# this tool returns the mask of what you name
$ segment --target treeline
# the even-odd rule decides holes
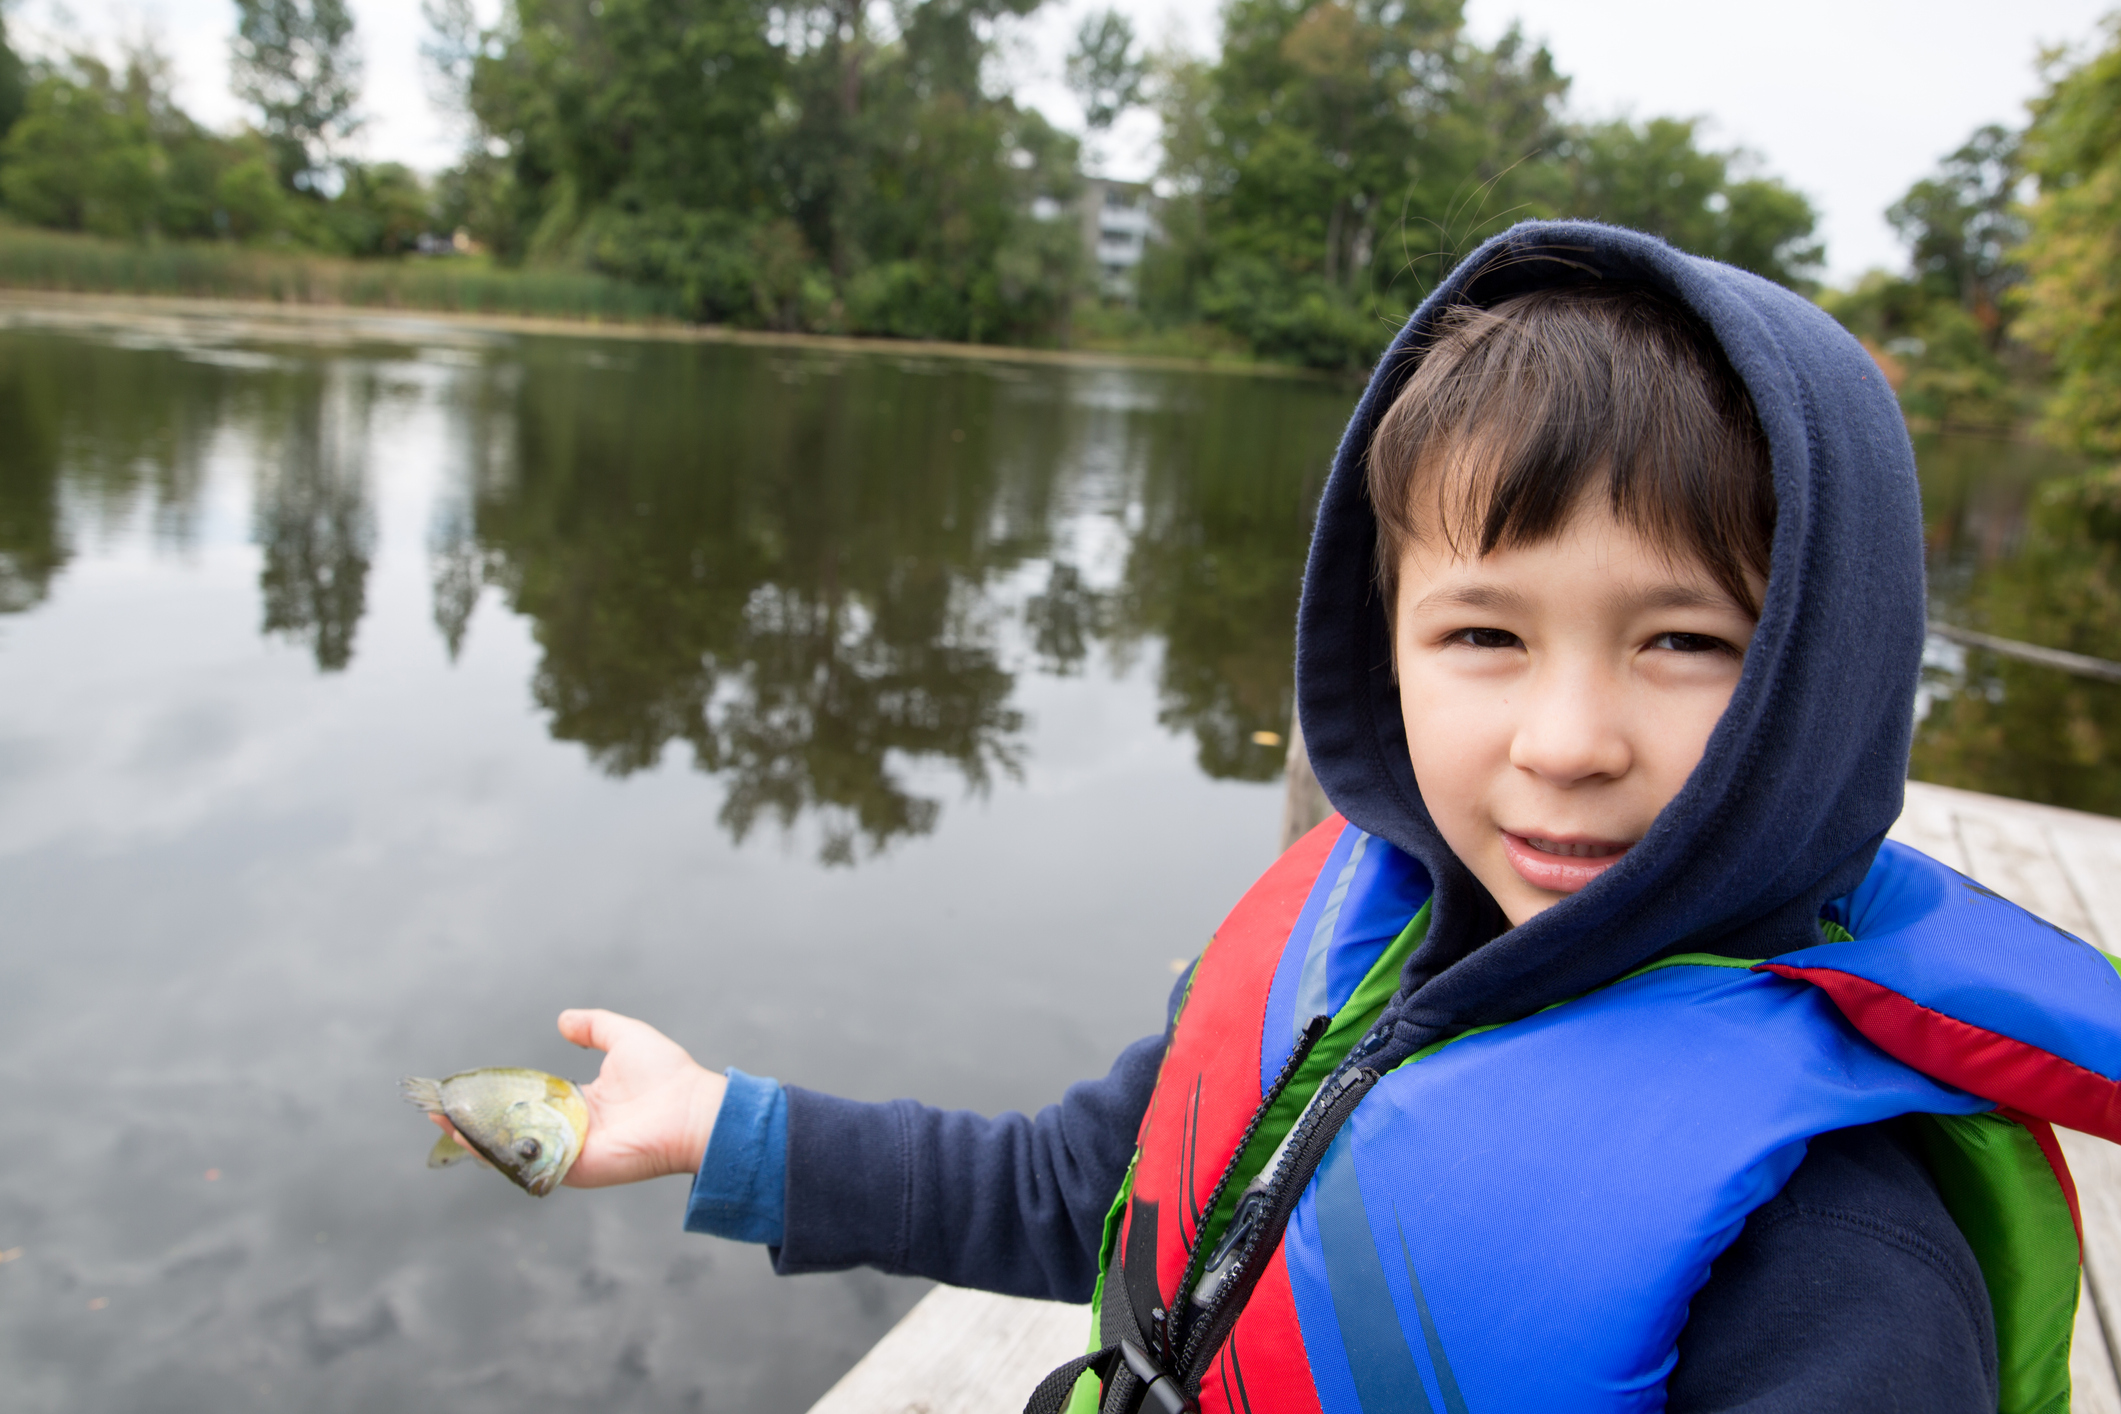
[[[1231,0],[1217,57],[1145,56],[1124,17],[1110,11],[1085,21],[1067,67],[1096,134],[1137,104],[1160,112],[1166,149],[1159,239],[1141,272],[1138,309],[1098,311],[1075,216],[1081,140],[990,87],[997,37],[1038,0],[920,0],[886,12],[855,0],[786,7],[741,0],[512,0],[497,27],[476,27],[467,0],[432,0],[442,63],[479,130],[474,154],[452,178],[468,226],[512,260],[568,262],[681,290],[692,317],[789,329],[1023,343],[1067,342],[1073,320],[1097,330],[1201,327],[1268,357],[1331,367],[1363,365],[1451,260],[1498,226],[1531,215],[1585,215],[1636,225],[1801,287],[1821,258],[1810,204],[1737,153],[1710,149],[1690,121],[1571,123],[1552,57],[1513,32],[1489,48],[1467,36],[1458,0]]]
[[[0,197],[16,221],[133,240],[209,239],[356,255],[399,255],[430,233],[462,233],[502,264],[592,272],[662,291],[685,318],[777,329],[1032,344],[1163,338],[1327,367],[1361,366],[1450,261],[1496,227],[1529,215],[1584,215],[1636,225],[1802,287],[1820,259],[1811,206],[1740,153],[1712,149],[1690,121],[1574,123],[1550,55],[1513,32],[1489,47],[1467,37],[1458,0],[1232,0],[1215,58],[1144,54],[1125,18],[1108,11],[1085,22],[1067,66],[1095,137],[1131,108],[1156,109],[1166,132],[1160,227],[1133,301],[1102,300],[1081,243],[1082,140],[996,89],[997,46],[1040,0],[832,0],[788,7],[757,0],[508,0],[496,25],[480,27],[468,0],[426,0],[431,77],[470,135],[462,163],[433,180],[347,155],[359,122],[359,56],[346,0],[239,0],[234,84],[255,117],[241,133],[209,132],[173,102],[166,61],[143,49],[116,63],[85,53],[6,66],[15,98],[0,84]]]
[[[394,255],[411,249],[433,225],[432,193],[416,173],[397,163],[362,163],[345,154],[344,145],[357,129],[358,66],[344,0],[240,0],[233,46],[234,89],[256,110],[256,123],[232,134],[215,133],[184,112],[174,99],[170,62],[150,44],[132,45],[117,63],[85,50],[25,63],[0,33],[0,204],[19,223],[131,241],[206,239],[297,248],[350,256]]]
[[[2121,20],[2116,20],[2096,53],[2049,55],[2043,85],[2024,128],[1984,125],[1886,212],[1910,251],[1906,273],[1873,272],[1850,290],[1824,294],[1827,307],[1871,344],[1899,383],[1903,404],[1917,425],[2010,430],[2037,416],[2041,430],[2060,445],[2107,459],[2121,452]]]
[[[143,48],[114,63],[86,52],[22,64],[0,39],[0,202],[17,222],[135,240],[194,239],[371,257],[466,244],[509,266],[597,275],[637,287],[679,318],[776,329],[1008,343],[1228,348],[1317,367],[1363,367],[1448,265],[1493,230],[1525,216],[1584,216],[1637,227],[1810,292],[1823,257],[1812,206],[1743,151],[1717,149],[1691,119],[1576,120],[1551,55],[1513,30],[1487,45],[1466,33],[1460,0],[1227,0],[1218,54],[1145,53],[1123,16],[1108,10],[1084,21],[1066,65],[1087,129],[1070,134],[998,89],[998,48],[1041,0],[814,0],[506,0],[497,23],[481,27],[468,0],[424,0],[431,78],[468,135],[462,162],[434,179],[348,155],[360,122],[358,49],[346,0],[237,0],[233,82],[254,116],[240,133],[210,132],[174,103],[166,60]],[[1983,129],[1890,208],[1912,265],[1821,298],[1897,367],[1910,415],[1940,425],[2017,426],[2051,370],[2061,381],[2052,426],[2067,442],[2115,451],[2121,425],[2121,41],[2097,54],[2052,57],[2028,127]],[[1153,109],[1163,130],[1156,233],[1126,301],[1103,296],[1080,239],[1083,149],[1134,108]]]

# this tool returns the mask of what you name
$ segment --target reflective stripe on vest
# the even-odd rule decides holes
[[[1675,958],[1512,1024],[1469,1032],[1420,1054],[1384,1078],[1357,1107],[1308,1185],[1263,1278],[1197,1391],[1204,1411],[1660,1409],[1689,1300],[1753,1209],[1779,1191],[1816,1133],[1921,1113],[1926,1157],[1986,1273],[1996,1311],[2005,1411],[2066,1407],[2068,1337],[2078,1283],[2073,1194],[2045,1118],[2089,1119],[2120,1138],[2121,1016],[2121,977],[2102,955],[1909,850],[1888,844],[1864,886],[1829,912],[1859,936],[1755,965],[1721,958]],[[1425,926],[1428,885],[1417,863],[1335,819],[1291,848],[1230,915],[1197,966],[1140,1137],[1135,1165],[1106,1230],[1100,1345],[1175,1297],[1228,1225],[1238,1196],[1319,1083],[1376,1018]],[[1237,1144],[1313,1007],[1335,1018],[1279,1106],[1265,1115],[1235,1166]],[[1072,1408],[1096,1407],[1088,1380]]]

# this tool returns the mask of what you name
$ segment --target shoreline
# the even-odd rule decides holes
[[[490,334],[730,345],[873,356],[955,359],[960,361],[1091,368],[1119,368],[1312,380],[1330,379],[1333,375],[1282,364],[1089,350],[1045,349],[938,341],[777,332],[665,322],[613,321],[436,310],[400,306],[333,304],[142,294],[66,291],[0,286],[0,320],[11,314],[44,312],[75,316],[52,321],[61,324],[125,323],[128,316],[248,321],[297,333],[302,325],[354,332],[364,325],[381,326],[377,332],[425,325]]]

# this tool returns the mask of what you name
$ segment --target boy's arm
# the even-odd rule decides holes
[[[1997,1358],[1992,1314],[1981,1272],[1920,1160],[1892,1124],[1877,1124],[1820,1135],[1780,1195],[1754,1212],[1691,1306],[1667,1392],[1669,1414],[1861,1414],[1897,1410],[1939,1414],[1993,1414],[1997,1400]]]
[[[782,1273],[841,1269],[861,1265],[1019,1296],[1082,1302],[1093,1293],[1103,1221],[1125,1175],[1168,1038],[1167,1033],[1128,1046],[1104,1078],[1080,1083],[1033,1118],[1013,1113],[990,1119],[969,1112],[937,1110],[908,1100],[866,1105],[787,1086],[787,1163],[782,1242],[771,1253]],[[1170,1000],[1173,1015],[1188,979],[1181,975]]]

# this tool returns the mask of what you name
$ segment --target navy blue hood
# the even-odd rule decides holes
[[[1911,447],[1898,405],[1871,358],[1835,321],[1803,297],[1744,271],[1684,254],[1651,236],[1588,223],[1525,223],[1483,244],[1420,306],[1377,367],[1342,440],[1319,510],[1298,618],[1297,687],[1302,729],[1318,779],[1338,812],[1423,862],[1437,885],[1430,935],[1410,961],[1393,1011],[1402,1047],[1469,1025],[1513,1019],[1608,981],[1654,957],[1683,949],[1762,958],[1814,943],[1821,904],[1856,887],[1901,808],[1926,614],[1920,500]],[[1732,699],[1690,780],[1626,857],[1590,885],[1515,929],[1443,842],[1418,792],[1406,747],[1383,604],[1372,574],[1376,521],[1365,488],[1365,453],[1374,428],[1418,361],[1432,320],[1449,305],[1490,305],[1539,288],[1596,284],[1647,288],[1678,301],[1706,324],[1749,391],[1770,447],[1778,514],[1763,612]]]

